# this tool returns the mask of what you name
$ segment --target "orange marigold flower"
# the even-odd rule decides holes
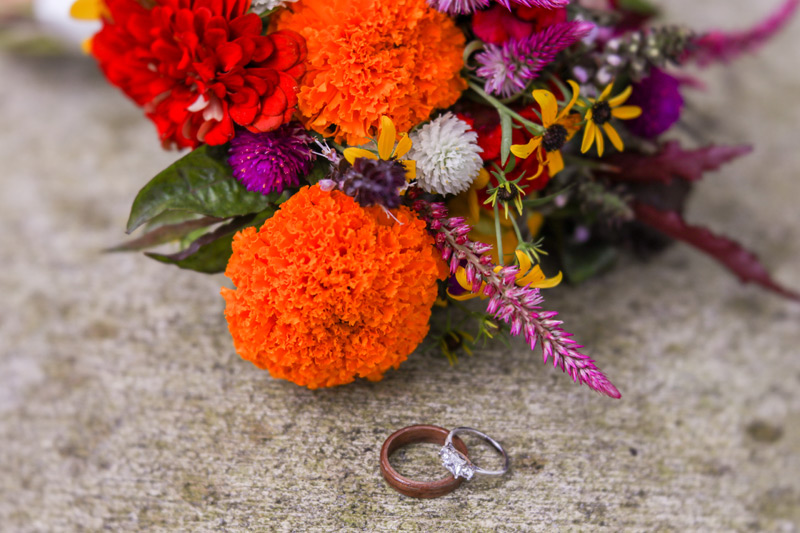
[[[237,352],[258,367],[267,369],[273,377],[286,379],[313,389],[352,382],[357,376],[379,381],[387,369],[398,367],[426,336],[431,309],[437,295],[436,279],[445,279],[447,271],[422,220],[405,206],[393,212],[398,221],[393,220],[379,207],[363,208],[350,197],[338,191],[326,192],[315,186],[303,188],[282,205],[278,212],[258,230],[251,226],[234,236],[233,252],[225,274],[237,285],[235,290],[223,288],[221,292],[227,304],[225,313]]]
[[[391,116],[399,131],[407,131],[428,118],[434,109],[450,107],[466,87],[466,83],[460,76],[465,37],[450,18],[428,6],[425,0],[300,0],[276,16],[272,29],[290,29],[299,33],[306,39],[308,47],[307,72],[301,81],[299,107],[306,127],[327,135],[335,135],[336,142],[343,140],[352,145],[364,144],[367,137],[374,136],[382,115]]]

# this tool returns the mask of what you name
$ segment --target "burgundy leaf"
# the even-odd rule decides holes
[[[718,169],[723,164],[752,151],[752,147],[747,145],[731,146],[712,145],[694,150],[684,150],[677,141],[669,141],[662,146],[659,152],[653,155],[638,153],[622,153],[606,158],[608,164],[619,169],[616,173],[610,172],[604,175],[612,180],[631,182],[651,182],[656,181],[668,184],[676,177],[688,181],[697,181],[701,179],[704,172]]]
[[[800,302],[800,293],[789,290],[776,283],[762,265],[756,255],[748,251],[737,243],[727,238],[715,234],[705,228],[687,224],[678,213],[671,211],[662,211],[644,203],[634,202],[632,206],[638,220],[647,225],[662,232],[671,238],[685,242],[705,252],[729,269],[744,283],[752,282],[787,298]]]
[[[172,261],[181,261],[196,253],[201,247],[223,237],[230,235],[243,228],[248,226],[255,217],[255,214],[251,214],[233,218],[230,222],[202,235],[194,241],[186,248],[178,252],[170,254],[162,254],[150,252],[144,253],[149,257],[166,259]]]

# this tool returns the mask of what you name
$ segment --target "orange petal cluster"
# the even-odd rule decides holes
[[[399,131],[407,131],[428,118],[434,109],[450,107],[458,98],[467,85],[459,74],[462,67],[465,37],[450,18],[428,6],[425,0],[299,0],[277,15],[271,29],[294,30],[306,39],[308,47],[307,72],[300,82],[299,107],[306,127],[352,145],[364,144],[367,137],[375,136],[381,115],[392,117]]]
[[[363,208],[350,197],[338,191],[326,192],[315,186],[303,188],[283,204],[277,213],[258,230],[249,227],[234,236],[232,255],[225,273],[238,288],[220,291],[227,302],[225,313],[237,353],[272,375],[313,389],[350,383],[358,376],[379,381],[388,368],[397,368],[426,336],[431,309],[437,295],[437,279],[445,279],[447,271],[422,220],[404,206],[393,213],[399,222],[393,220],[379,207]]]

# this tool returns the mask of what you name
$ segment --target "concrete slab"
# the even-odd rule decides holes
[[[0,295],[0,531],[211,531],[800,531],[800,307],[738,282],[707,258],[679,244],[648,265],[628,260],[613,272],[580,287],[552,290],[546,298],[624,394],[620,402],[600,397],[546,366],[520,343],[481,350],[452,369],[443,358],[417,354],[383,381],[312,392],[271,378],[235,355],[222,315],[221,276],[206,277],[165,267],[137,255],[102,255],[98,250],[121,239],[129,203],[144,181],[176,157],[160,150],[153,127],[82,58],[38,59],[0,56],[0,162]],[[754,153],[701,182],[689,208],[690,218],[732,236],[756,250],[782,283],[800,288],[800,232],[797,127],[800,122],[800,20],[756,56],[739,61],[734,68],[705,71],[708,91],[686,93],[710,139],[758,143]],[[512,456],[512,472],[501,479],[472,481],[440,500],[420,501],[399,496],[381,479],[377,452],[393,430],[415,423],[477,427],[501,440]],[[672,19],[702,26],[742,27],[779,2],[673,0],[665,5]],[[419,445],[397,459],[398,467],[408,474],[437,470],[433,446]]]

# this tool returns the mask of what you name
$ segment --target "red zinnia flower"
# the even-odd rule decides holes
[[[164,146],[194,147],[203,142],[212,145],[224,144],[234,136],[234,122],[254,132],[270,131],[289,121],[296,105],[297,80],[305,71],[306,44],[301,36],[291,30],[262,35],[262,21],[258,15],[247,13],[251,0],[155,0],[152,9],[145,8],[136,0],[105,0],[109,15],[103,22],[103,27],[92,41],[92,50],[107,78],[145,109],[147,116],[156,124]]]

